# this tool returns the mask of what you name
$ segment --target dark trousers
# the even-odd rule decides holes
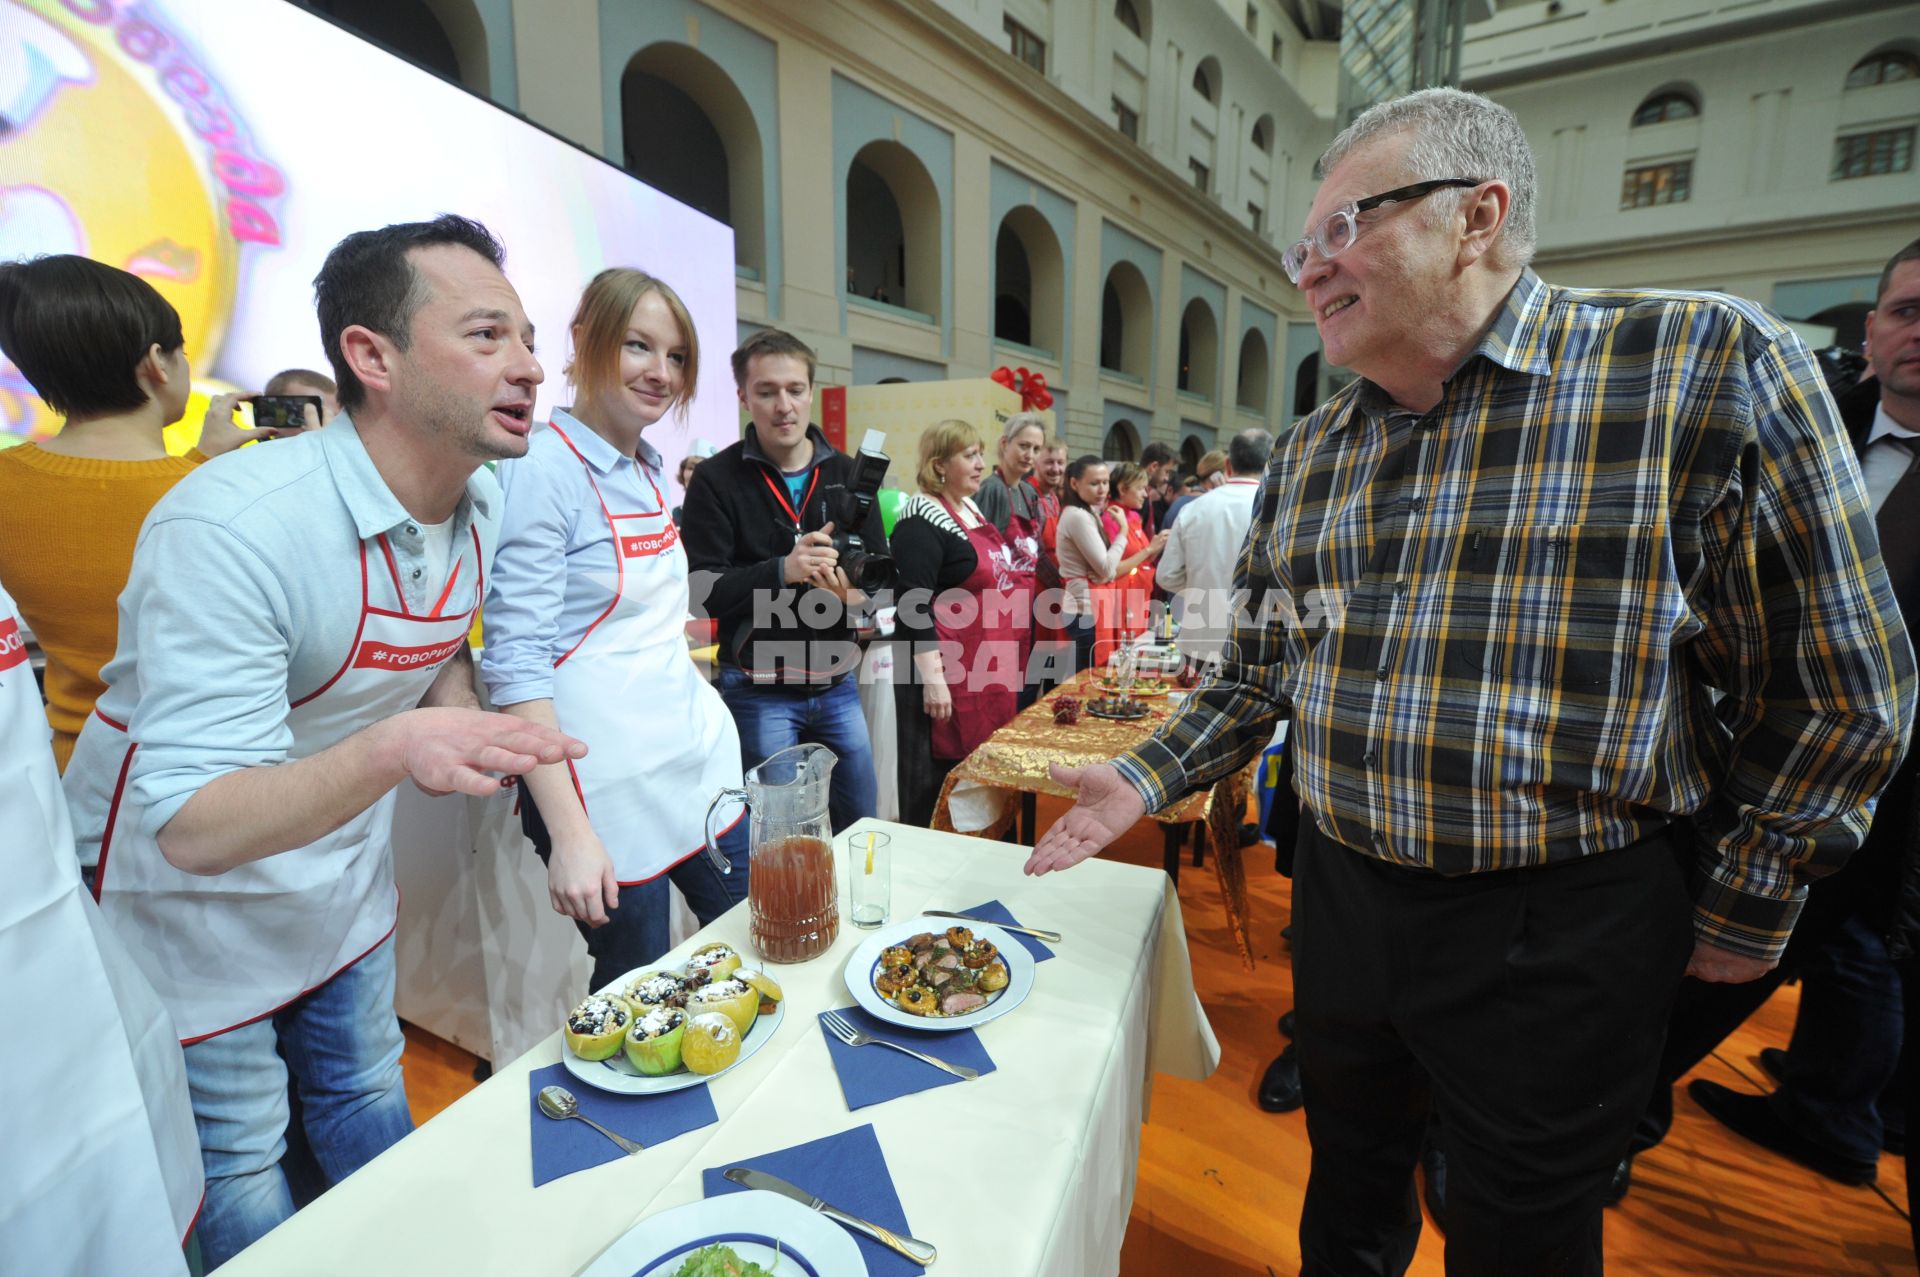
[[[747,898],[750,866],[750,820],[744,811],[734,825],[719,836],[717,846],[733,868],[726,875],[713,865],[705,848],[652,880],[619,889],[619,905],[610,911],[608,923],[596,928],[575,920],[594,966],[588,990],[604,989],[638,968],[650,965],[671,947],[671,901],[668,882],[678,886],[702,927]],[[521,826],[544,865],[550,862],[552,837],[529,790],[521,788]]]
[[[1421,1226],[1412,1175],[1430,1108],[1439,1114],[1448,1166],[1446,1271],[1465,1277],[1553,1277],[1602,1273],[1601,1199],[1653,1076],[1669,1005],[1692,948],[1691,909],[1669,833],[1566,865],[1449,877],[1384,863],[1332,841],[1303,813],[1295,870],[1293,957],[1299,1055],[1313,1161],[1300,1226],[1303,1277],[1403,1274],[1412,1258]]]
[[[1858,912],[1842,924],[1830,940],[1809,956],[1802,971],[1800,1007],[1786,1057],[1784,1082],[1769,1099],[1774,1111],[1789,1127],[1824,1148],[1857,1162],[1877,1162],[1889,1127],[1897,1134],[1904,1132],[1903,1088],[1897,1077],[1904,1028],[1900,977],[1880,935]]]
[[[1677,995],[1655,1079],[1635,1129],[1631,1147],[1637,1153],[1660,1143],[1672,1122],[1674,1084],[1697,1065],[1768,1000],[1783,983],[1800,977],[1816,954],[1826,947],[1851,917],[1869,910],[1886,879],[1884,872],[1893,839],[1876,824],[1866,842],[1840,870],[1809,885],[1802,909],[1779,964],[1756,980],[1737,984],[1684,980]]]
[[[1915,1253],[1920,1256],[1920,1165],[1915,1165],[1920,1147],[1920,1130],[1909,1130],[1904,1157],[1907,1182],[1907,1209]],[[1908,1115],[1920,1113],[1920,1059],[1920,1051],[1908,1049],[1902,1052],[1896,1084],[1903,1090],[1905,1110]],[[1905,1024],[1920,1024],[1920,957],[1909,957],[1898,962],[1903,989]]]

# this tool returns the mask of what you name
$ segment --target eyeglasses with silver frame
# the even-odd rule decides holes
[[[1486,179],[1449,178],[1423,181],[1347,203],[1329,214],[1306,236],[1291,245],[1282,254],[1282,264],[1290,281],[1297,286],[1304,271],[1309,251],[1317,251],[1323,259],[1330,259],[1345,251],[1359,235],[1358,215],[1389,204],[1411,202],[1443,188],[1471,188],[1482,184]]]

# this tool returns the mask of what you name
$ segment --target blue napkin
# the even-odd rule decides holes
[[[886,1047],[850,1047],[825,1028],[823,1011],[821,1029],[850,1111],[935,1087],[965,1080]],[[836,1009],[840,1016],[877,1037],[893,1041],[952,1064],[971,1067],[985,1075],[996,1068],[973,1029],[945,1032],[913,1030],[885,1023],[855,1005]]]
[[[744,1187],[724,1178],[723,1171],[740,1164],[780,1177],[847,1213],[874,1222],[902,1235],[911,1233],[873,1126],[869,1124],[787,1149],[707,1169],[702,1173],[705,1196],[744,1191]],[[926,1270],[862,1234],[850,1232],[863,1256],[869,1277],[920,1277]]]
[[[648,1148],[717,1122],[717,1111],[704,1084],[658,1095],[634,1096],[604,1092],[580,1083],[559,1064],[533,1071],[529,1076],[529,1099],[532,1128],[532,1166],[534,1186],[627,1156],[617,1145],[581,1121],[550,1119],[539,1111],[537,1097],[543,1086],[560,1085],[576,1096],[580,1113]]]
[[[997,923],[1015,925],[1022,925],[999,900],[991,900],[974,907],[955,911],[973,915]],[[1051,949],[1036,938],[1016,932],[1010,932],[1032,955],[1036,963],[1049,959],[1055,955]],[[966,925],[962,920],[953,920],[955,925]]]

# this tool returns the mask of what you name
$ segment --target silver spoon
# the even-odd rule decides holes
[[[543,1115],[552,1119],[578,1119],[610,1139],[630,1156],[643,1152],[643,1146],[612,1131],[580,1113],[576,1097],[569,1091],[557,1085],[551,1085],[540,1089],[537,1100],[538,1106]]]

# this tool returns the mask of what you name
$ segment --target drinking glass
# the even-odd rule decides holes
[[[849,874],[849,917],[854,926],[864,928],[875,928],[888,922],[890,909],[891,859],[889,834],[863,832],[850,835],[847,851]]]

